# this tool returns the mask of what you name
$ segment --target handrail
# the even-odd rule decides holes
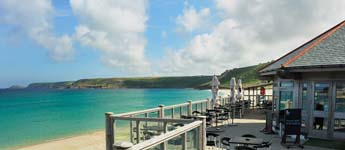
[[[186,106],[190,103],[180,103],[182,104],[178,104],[167,106],[166,105],[165,109],[170,109],[180,107]]]
[[[169,140],[179,136],[182,134],[187,133],[187,132],[192,130],[198,127],[202,126],[203,121],[195,121],[182,127],[176,129],[172,131],[170,131],[164,134],[154,137],[153,138],[138,144],[134,145],[132,148],[132,149],[137,150],[145,150],[153,147],[157,145],[165,142]]]
[[[148,109],[136,111],[124,113],[118,114],[115,116],[132,116],[134,115],[147,113],[156,112],[160,111],[160,108],[150,108],[152,109]],[[190,104],[189,102],[185,102],[187,103],[182,103],[168,106],[164,106],[164,109],[171,109],[187,106]],[[206,100],[191,101],[191,105],[192,104],[198,104],[207,103],[211,100],[206,99]],[[209,105],[208,103],[207,105]]]
[[[131,117],[127,117],[112,115],[113,116],[109,116],[116,120],[123,120],[136,121],[140,121],[157,122],[161,122],[165,123],[163,122],[179,123],[190,123],[194,121],[195,120],[187,119],[178,119],[162,118],[143,118]]]
[[[124,113],[115,115],[116,116],[127,116],[139,114],[145,113],[149,113],[153,112],[158,111],[161,109],[159,108],[150,108],[152,109],[148,109],[136,111]]]

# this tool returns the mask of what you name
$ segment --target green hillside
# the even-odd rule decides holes
[[[229,84],[232,77],[235,77],[237,81],[237,79],[241,79],[243,84],[243,86],[248,86],[260,83],[260,81],[258,77],[258,71],[268,63],[264,63],[260,64],[246,67],[239,68],[235,68],[230,70],[227,70],[221,74],[218,78],[221,84],[221,88],[229,88]],[[209,88],[210,88],[210,85],[211,81],[208,82],[203,84],[197,87],[202,89]]]
[[[212,79],[212,76],[186,76],[182,77],[153,77],[131,78],[104,78],[88,79],[84,79],[78,80],[74,82],[67,82],[45,83],[34,83],[29,85],[28,88],[35,89],[54,88],[61,89],[65,89],[69,88],[73,89],[86,88],[193,88],[208,81]]]
[[[83,79],[75,81],[60,82],[46,83],[33,83],[28,86],[28,88],[33,89],[44,89],[48,88],[63,89],[69,89],[92,88],[185,88],[210,89],[210,81],[212,80],[212,76],[182,76],[178,77],[150,77],[128,78],[103,78],[87,79]],[[242,79],[244,86],[255,84],[260,82],[258,78],[257,71],[267,63],[252,66],[230,69],[232,70],[227,70],[218,77],[221,83],[221,88],[229,88],[229,82],[232,76],[238,79]]]

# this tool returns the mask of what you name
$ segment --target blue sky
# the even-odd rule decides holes
[[[345,17],[337,14],[345,14],[343,7],[345,3],[339,0],[325,2],[320,0],[314,1],[284,1],[279,3],[275,1],[216,0],[176,0],[172,1],[164,0],[106,0],[99,2],[91,0],[34,0],[30,1],[12,0],[0,0],[0,88],[6,87],[17,84],[24,85],[34,82],[45,82],[75,80],[83,78],[143,76],[209,75],[218,74],[227,69],[255,64],[272,60],[289,51],[306,41],[343,20]]]

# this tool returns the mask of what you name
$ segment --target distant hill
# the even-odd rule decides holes
[[[95,88],[193,88],[208,81],[212,79],[212,76],[185,76],[183,77],[153,77],[131,78],[105,78],[87,79],[83,79],[75,81],[50,83],[33,83],[28,86],[28,88],[33,89],[43,89],[47,88],[66,89],[72,89]]]
[[[218,78],[221,84],[220,87],[223,88],[229,88],[230,81],[232,77],[235,77],[237,81],[237,79],[241,79],[243,84],[243,86],[247,86],[254,85],[260,83],[260,81],[258,77],[258,70],[259,70],[263,67],[269,63],[261,63],[261,64],[250,66],[240,68],[236,68],[229,70],[227,70],[221,74]],[[210,88],[210,85],[211,81],[208,82],[196,87],[202,89]]]
[[[128,78],[103,78],[87,79],[83,79],[75,81],[58,82],[46,83],[35,83],[29,84],[27,88],[32,89],[47,89],[51,88],[56,89],[72,89],[95,88],[187,88],[206,89],[210,89],[210,81],[212,80],[212,76],[182,76],[178,77],[150,77]],[[230,69],[232,70],[227,70],[220,75],[219,79],[221,83],[221,88],[229,88],[229,82],[231,77],[241,78],[244,86],[259,83],[260,81],[258,78],[257,71],[267,63],[252,66]]]
[[[25,86],[17,85],[13,85],[7,88],[8,89],[22,89],[27,88]]]

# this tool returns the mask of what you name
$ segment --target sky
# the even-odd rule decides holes
[[[90,0],[0,0],[0,89],[14,85],[26,85],[33,82],[71,81],[86,78],[162,76],[207,75],[219,74],[228,69],[242,67],[270,61],[276,59],[344,20],[345,16],[345,0],[287,0],[283,1],[271,0],[104,0],[100,1]]]

